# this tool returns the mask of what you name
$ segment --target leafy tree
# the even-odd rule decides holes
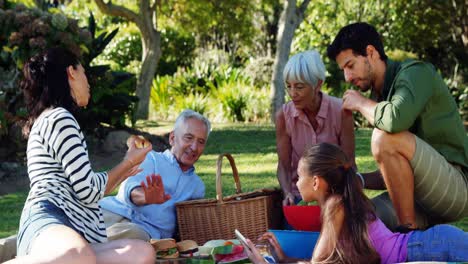
[[[139,99],[138,106],[135,115],[136,118],[145,119],[148,117],[148,112],[151,84],[157,68],[157,65],[161,56],[161,33],[158,28],[157,19],[157,15],[158,1],[140,0],[138,2],[137,10],[135,11],[121,4],[115,4],[109,0],[106,4],[103,0],[94,0],[102,12],[109,15],[121,17],[126,20],[135,24],[140,31],[142,39],[142,63],[140,75],[138,77],[137,81],[136,94]]]
[[[231,56],[231,61],[235,62],[239,53],[243,47],[249,47],[253,45],[252,41],[254,36],[259,30],[253,26],[253,17],[255,9],[255,1],[247,0],[232,0],[228,1],[210,0],[171,0],[165,6],[165,14],[172,19],[165,23],[171,23],[179,30],[185,30],[189,29],[196,37],[198,46],[204,50],[213,48],[226,51]]]
[[[344,83],[343,75],[334,62],[330,62],[326,55],[326,48],[331,42],[341,27],[351,23],[362,21],[374,25],[383,38],[386,51],[393,59],[396,53],[401,58],[406,58],[401,54],[408,54],[413,57],[431,62],[448,78],[448,83],[461,109],[466,112],[466,97],[468,74],[468,53],[466,52],[468,43],[468,27],[467,6],[465,0],[442,1],[420,0],[405,1],[401,0],[390,1],[370,0],[317,0],[308,8],[306,17],[298,29],[292,47],[292,53],[309,49],[316,49],[321,53],[328,72],[327,83],[331,93],[337,96],[341,96],[343,91],[350,86]]]

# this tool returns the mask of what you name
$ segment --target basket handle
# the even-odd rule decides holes
[[[217,162],[216,183],[216,196],[218,203],[223,203],[222,186],[221,172],[222,168],[222,161],[224,156],[228,159],[232,169],[233,173],[233,177],[235,182],[236,188],[236,194],[238,194],[242,192],[237,168],[234,161],[233,157],[228,153],[223,153],[218,156]]]

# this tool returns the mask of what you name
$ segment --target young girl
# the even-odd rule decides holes
[[[299,179],[297,183],[298,188],[304,201],[317,201],[322,209],[322,230],[312,256],[311,263],[395,263],[409,261],[468,261],[468,233],[449,225],[438,225],[423,231],[415,231],[405,234],[393,233],[376,217],[370,201],[364,194],[361,181],[352,167],[348,158],[338,146],[327,143],[323,143],[314,146],[307,150],[299,161],[298,171]],[[273,234],[267,232],[260,239],[268,239],[275,249],[281,262],[288,262],[292,261],[285,256]],[[249,255],[256,264],[264,261],[256,250]],[[249,241],[250,246],[254,245]]]

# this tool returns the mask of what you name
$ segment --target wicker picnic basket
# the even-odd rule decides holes
[[[276,189],[267,189],[257,190],[252,192],[242,193],[238,172],[233,158],[229,153],[219,155],[217,162],[216,185],[216,191],[217,195],[216,199],[204,199],[187,201],[176,204],[177,216],[180,239],[184,240],[188,239],[196,241],[199,245],[203,245],[207,241],[217,239],[231,239],[235,237],[234,230],[238,229],[242,234],[248,238],[255,239],[269,229],[280,229],[283,221],[283,217],[281,203],[281,192]],[[223,157],[226,157],[229,161],[231,166],[236,187],[236,194],[231,196],[223,197],[222,190],[221,170]]]

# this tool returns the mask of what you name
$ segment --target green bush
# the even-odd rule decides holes
[[[270,102],[269,93],[261,90],[254,90],[250,87],[244,87],[250,90],[247,94],[247,105],[244,113],[246,121],[258,123],[267,122],[270,120]]]
[[[0,44],[2,48],[0,52],[0,93],[6,108],[15,116],[17,111],[21,112],[22,105],[21,92],[17,86],[21,76],[21,72],[24,62],[32,56],[51,46],[62,46],[70,50],[76,54],[82,55],[82,51],[87,52],[86,44],[90,44],[92,38],[88,30],[79,28],[76,20],[69,19],[60,13],[50,13],[44,12],[38,9],[28,9],[22,5],[17,5],[12,9],[4,10],[0,8]]]
[[[238,122],[250,121],[259,122],[268,122],[269,118],[269,99],[265,89],[260,89],[253,85],[249,76],[245,76],[245,70],[241,68],[237,68],[227,65],[217,65],[209,60],[196,60],[192,68],[179,68],[178,72],[172,76],[157,76],[154,80],[151,95],[151,100],[155,114],[159,119],[173,119],[181,111],[187,107],[204,114],[210,118],[213,122],[233,121]]]
[[[162,75],[171,75],[175,73],[179,67],[187,67],[192,64],[195,54],[195,40],[194,36],[181,32],[171,28],[166,28],[161,30],[161,49],[162,53],[158,65],[157,70],[157,74]]]
[[[157,76],[153,81],[151,89],[150,97],[153,108],[159,118],[165,120],[169,118],[170,110],[171,104],[172,106],[174,94],[172,94],[171,83],[171,77],[167,76]]]
[[[178,67],[185,67],[190,66],[194,58],[195,42],[194,37],[177,31],[171,28],[166,28],[161,30],[161,57],[159,61],[156,74],[159,75],[172,75],[176,72]],[[141,65],[142,52],[141,37],[141,33],[133,26],[124,26],[120,29],[124,32],[121,33],[112,41],[104,52],[102,59],[113,64],[113,68],[119,70],[125,70],[133,73],[137,73]]]
[[[136,79],[134,75],[123,71],[111,71],[109,65],[93,65],[93,60],[104,52],[107,46],[117,34],[118,28],[110,32],[102,30],[100,34],[96,35],[97,28],[95,23],[94,16],[90,14],[88,25],[88,29],[91,34],[92,41],[88,46],[89,52],[85,53],[82,60],[87,73],[92,93],[91,101],[88,108],[80,113],[79,120],[83,120],[83,128],[92,133],[104,123],[114,127],[120,128],[124,127],[127,119],[132,120],[133,112],[136,106],[137,98],[134,94],[136,86]]]
[[[456,78],[451,78],[449,79],[445,79],[445,81],[449,87],[450,91],[456,102],[463,122],[468,123],[468,86],[466,83],[462,84],[458,84]]]
[[[0,9],[0,118],[0,144],[5,144],[12,153],[18,153],[18,155],[0,156],[1,159],[11,159],[20,158],[24,155],[25,141],[20,134],[20,126],[16,124],[23,119],[27,114],[22,95],[18,85],[22,75],[21,71],[25,62],[32,56],[51,46],[62,46],[81,56],[84,52],[88,52],[87,45],[91,43],[91,35],[88,30],[79,28],[76,20],[70,19],[55,9],[51,9],[51,14],[35,8],[29,9],[20,4],[11,4],[6,5],[6,9]]]
[[[16,152],[24,152],[24,141],[18,132],[19,126],[14,124],[28,116],[24,103],[23,97],[18,85],[22,77],[21,71],[25,62],[32,56],[54,46],[61,46],[71,51],[79,56],[84,67],[85,67],[93,96],[88,108],[81,112],[78,118],[83,129],[87,131],[93,131],[104,123],[117,127],[125,125],[125,117],[130,116],[137,97],[129,95],[135,91],[135,78],[130,74],[109,71],[109,65],[92,65],[92,61],[100,54],[118,31],[109,32],[105,31],[95,36],[96,27],[94,17],[90,15],[88,28],[79,28],[77,20],[68,18],[57,9],[49,9],[49,13],[35,8],[27,8],[21,4],[15,5],[11,4],[10,9],[0,9],[0,43],[1,47],[0,54],[0,142],[6,142]]]
[[[127,68],[135,61],[140,61],[142,56],[142,52],[141,39],[139,32],[132,30],[127,30],[126,35],[119,34],[119,37],[114,38],[109,44],[106,49],[103,53],[103,59],[111,62],[115,63],[117,70],[126,70],[135,73]]]
[[[177,113],[182,111],[184,109],[191,109],[200,113],[204,115],[208,114],[207,110],[208,108],[208,97],[198,93],[194,94],[191,94],[185,97],[177,97],[176,100],[176,105]]]
[[[251,84],[260,87],[266,91],[268,91],[270,87],[272,74],[273,74],[273,69],[274,59],[270,57],[259,57],[261,58],[250,59],[247,63],[244,70],[243,69],[243,74],[251,80]]]
[[[221,105],[224,112],[226,118],[230,121],[237,121],[241,122],[245,121],[245,116],[244,112],[247,105],[247,97],[244,93],[241,84],[237,83],[225,83],[216,89],[212,89],[213,96],[218,99]]]

